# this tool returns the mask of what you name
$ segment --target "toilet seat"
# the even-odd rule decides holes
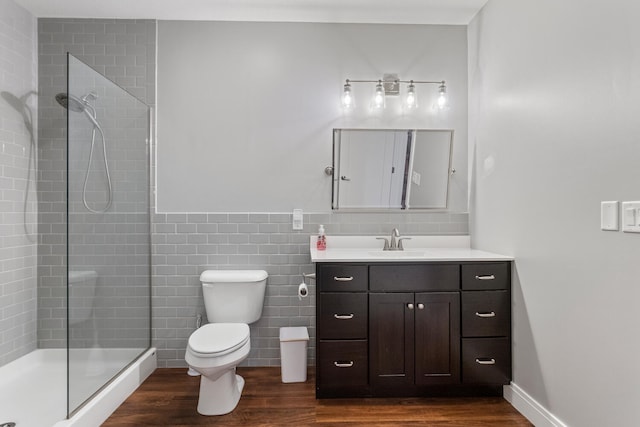
[[[192,333],[188,340],[188,348],[193,355],[200,357],[218,357],[232,352],[240,348],[249,341],[250,335],[250,330],[248,325],[244,323],[212,323],[203,326]]]

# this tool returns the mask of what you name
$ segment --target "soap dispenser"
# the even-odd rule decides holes
[[[322,251],[326,249],[326,239],[324,226],[321,224],[319,227],[317,241],[317,250]]]

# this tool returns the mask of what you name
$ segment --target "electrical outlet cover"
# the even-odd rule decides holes
[[[601,204],[601,229],[608,231],[619,231],[619,216],[618,201],[602,201]]]

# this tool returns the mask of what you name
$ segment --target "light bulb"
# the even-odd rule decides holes
[[[354,106],[354,100],[352,95],[351,86],[348,80],[347,79],[347,83],[344,86],[344,88],[342,98],[342,105],[344,109],[352,109]]]
[[[385,108],[385,91],[381,81],[379,80],[377,85],[376,85],[373,102],[373,105],[375,109],[380,109]]]
[[[444,81],[439,87],[439,96],[437,102],[439,109],[443,109],[447,106],[447,102],[446,87],[444,83]]]
[[[415,86],[411,80],[410,83],[407,89],[407,92],[405,100],[405,104],[408,109],[418,108],[417,107],[417,95],[415,90]]]

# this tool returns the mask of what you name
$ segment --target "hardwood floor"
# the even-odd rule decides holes
[[[315,399],[315,378],[311,367],[306,383],[281,383],[280,368],[238,368],[238,373],[246,379],[243,395],[237,408],[230,414],[212,417],[200,416],[196,410],[199,387],[199,377],[191,377],[186,374],[186,369],[158,369],[119,407],[103,425],[107,427],[126,426],[342,426],[410,426],[414,425],[458,427],[516,427],[532,425],[507,402],[499,397],[467,398],[419,398]]]

